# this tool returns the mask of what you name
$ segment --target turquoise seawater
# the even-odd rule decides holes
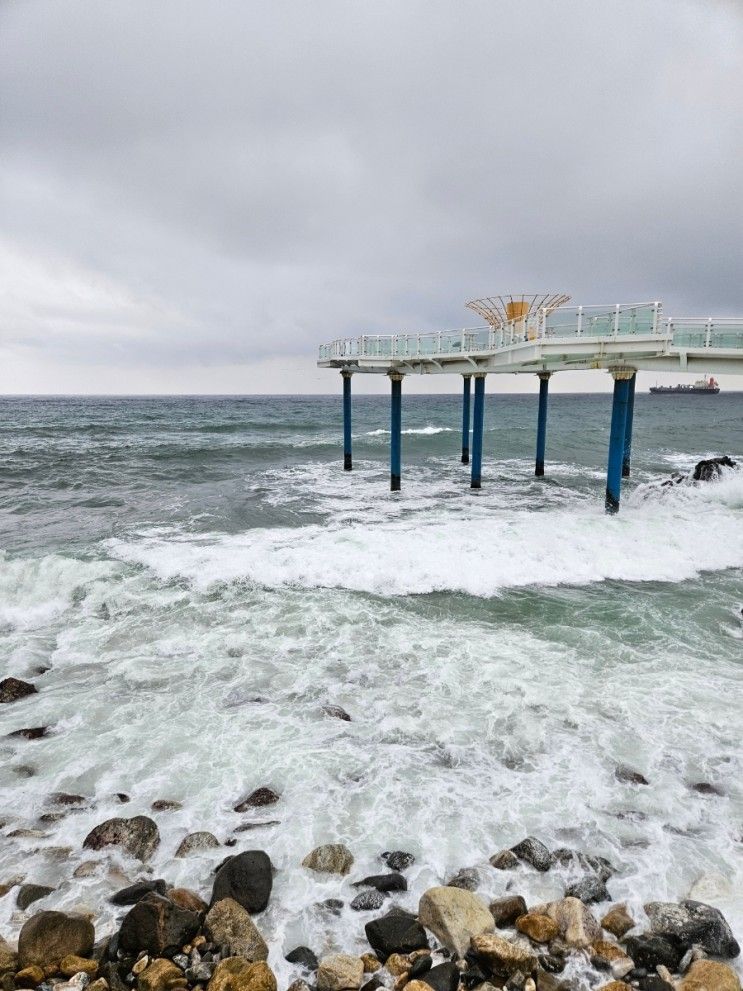
[[[636,397],[632,475],[615,518],[602,512],[611,397],[554,395],[550,402],[546,478],[533,478],[537,398],[491,394],[487,399],[483,489],[471,493],[467,468],[460,464],[460,397],[404,397],[402,493],[388,492],[389,403],[378,397],[354,397],[354,472],[342,472],[340,397],[24,398],[0,400],[0,653],[2,673],[35,680],[40,694],[0,709],[0,737],[24,726],[49,725],[44,740],[0,740],[0,884],[17,873],[58,889],[37,907],[89,907],[113,925],[104,897],[138,871],[130,862],[105,860],[86,878],[73,878],[88,829],[122,810],[113,794],[130,793],[126,815],[146,813],[155,798],[177,798],[184,810],[156,815],[163,839],[152,865],[157,875],[204,891],[223,850],[173,863],[176,844],[191,829],[210,829],[223,841],[244,818],[231,807],[252,788],[270,784],[282,797],[261,819],[280,821],[237,836],[239,848],[266,848],[277,866],[276,895],[263,922],[280,975],[282,949],[363,946],[363,919],[348,910],[329,920],[313,907],[325,897],[351,898],[348,879],[308,879],[297,864],[318,842],[345,841],[356,855],[359,876],[377,871],[382,849],[409,849],[418,857],[403,904],[414,906],[422,890],[463,867],[483,866],[483,892],[500,895],[509,879],[487,867],[487,857],[527,835],[609,856],[618,869],[609,891],[637,907],[650,898],[682,898],[698,880],[743,934],[741,683],[743,675],[743,470],[710,485],[658,487],[673,471],[687,472],[703,457],[726,453],[743,463],[743,393],[706,397]],[[26,839],[6,836],[15,827],[36,827],[53,790],[86,794],[96,803]],[[554,872],[519,876],[519,889],[531,900],[559,894],[564,877]],[[0,901],[0,932],[13,934],[23,921],[10,894]],[[613,772],[623,762],[647,776],[647,787],[621,783]],[[351,723],[322,715],[328,703],[347,708]],[[701,796],[690,786],[711,781],[722,794]]]

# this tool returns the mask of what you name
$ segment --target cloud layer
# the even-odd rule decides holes
[[[0,330],[7,391],[91,391],[207,391],[331,391],[337,384],[313,366],[316,344],[346,334],[434,329],[472,323],[463,300],[498,291],[563,290],[585,303],[662,298],[671,313],[743,314],[743,96],[743,16],[739,2],[712,4],[687,0],[417,0],[219,1],[171,0],[39,0],[0,6],[0,210]]]

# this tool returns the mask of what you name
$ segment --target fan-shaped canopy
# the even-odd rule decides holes
[[[541,293],[531,294],[530,293],[501,295],[473,300],[466,303],[467,307],[477,313],[489,324],[494,327],[499,327],[512,320],[525,318],[533,312],[543,310],[548,313],[567,303],[571,298],[568,294],[550,293]]]

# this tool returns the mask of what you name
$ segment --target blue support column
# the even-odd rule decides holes
[[[636,372],[629,381],[629,388],[624,447],[622,470],[622,478],[630,478],[633,422],[636,379]]]
[[[539,477],[544,476],[544,468],[546,445],[548,395],[550,372],[543,372],[539,374],[540,385],[539,388],[539,399],[535,475]]]
[[[473,427],[472,440],[471,488],[477,489],[481,488],[482,453],[483,445],[485,375],[475,375]]]
[[[471,375],[463,375],[463,382],[462,428],[462,445],[461,464],[469,464],[470,407],[471,387]]]
[[[401,390],[403,374],[390,372],[389,376],[391,381],[391,416],[390,420],[391,428],[390,457],[390,491],[399,491],[401,484]]]
[[[343,378],[343,431],[344,453],[344,470],[348,471],[352,470],[352,425],[351,380],[352,372],[343,370],[341,374]]]
[[[631,373],[622,371],[612,373],[614,377],[614,388],[609,450],[605,507],[607,513],[615,513],[619,510],[627,415]]]

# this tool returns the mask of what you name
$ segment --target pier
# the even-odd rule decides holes
[[[545,476],[549,386],[552,375],[568,370],[605,369],[614,379],[605,502],[606,512],[616,514],[620,505],[622,479],[630,476],[636,374],[638,370],[743,374],[743,318],[664,318],[661,302],[580,306],[569,305],[569,297],[562,294],[526,294],[489,297],[472,301],[466,305],[486,321],[484,326],[435,332],[361,336],[336,340],[320,346],[318,367],[340,370],[343,379],[344,469],[352,470],[351,383],[355,374],[387,374],[391,384],[390,439],[390,490],[399,491],[402,477],[402,388],[405,376],[453,374],[463,377],[461,462],[470,466],[470,488],[481,489],[486,376],[504,374],[530,374],[539,376],[535,476]],[[473,379],[475,400],[471,405]]]

